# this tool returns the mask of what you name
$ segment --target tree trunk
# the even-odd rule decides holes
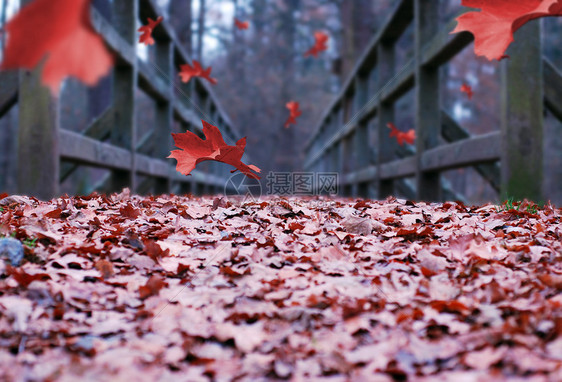
[[[203,39],[205,27],[205,20],[206,0],[200,0],[200,4],[198,20],[198,24],[197,45],[197,59],[202,62],[203,44]]]

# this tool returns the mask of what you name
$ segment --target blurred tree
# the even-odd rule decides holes
[[[192,0],[170,0],[169,9],[170,21],[176,32],[179,40],[183,45],[189,55],[193,56],[192,31]]]

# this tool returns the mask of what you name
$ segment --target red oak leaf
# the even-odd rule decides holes
[[[255,172],[262,172],[259,168],[253,165],[245,165],[241,160],[244,153],[246,142],[246,137],[239,140],[234,147],[226,144],[219,129],[203,120],[203,132],[206,138],[204,141],[195,134],[189,131],[179,134],[172,134],[176,146],[183,150],[173,150],[168,158],[173,158],[178,161],[176,170],[184,175],[189,175],[198,163],[208,160],[213,160],[229,164],[237,168],[231,172],[239,170],[247,176],[256,179],[261,179]]]
[[[160,290],[166,286],[167,284],[162,277],[156,275],[152,275],[149,279],[144,286],[140,286],[138,292],[139,290],[139,296],[141,300],[145,299],[152,296],[158,295]]]
[[[402,133],[402,140],[410,145],[414,144],[416,137],[415,130],[413,129],[411,129],[405,133]],[[399,144],[401,145],[400,141]]]
[[[243,22],[235,18],[234,20],[236,27],[240,30],[247,30],[249,27],[249,23],[250,22],[246,21]]]
[[[301,116],[302,112],[299,109],[299,103],[295,101],[291,101],[286,104],[286,108],[290,111],[290,115],[284,126],[287,128],[292,124],[296,124],[296,118],[300,116]]]
[[[465,83],[464,82],[460,89],[460,91],[466,93],[469,99],[471,99],[473,95],[473,92],[471,86]]]
[[[462,6],[481,9],[478,11],[467,12],[457,18],[458,23],[456,27],[451,33],[466,31],[471,32],[475,39],[475,53],[480,56],[484,56],[490,60],[506,58],[505,51],[513,40],[513,34],[526,23],[537,18],[549,16],[562,16],[562,0],[528,0],[524,1],[502,0],[462,0]]]
[[[14,17],[9,21],[5,28],[8,35],[8,39],[3,62],[0,69],[15,69],[19,68],[34,69],[43,59],[42,83],[49,87],[53,94],[57,95],[61,81],[68,76],[74,77],[88,85],[95,85],[99,79],[108,73],[113,63],[113,58],[106,48],[102,37],[97,34],[93,28],[90,19],[90,0],[36,0],[27,5]]]
[[[407,132],[403,132],[397,129],[395,125],[391,122],[390,122],[386,125],[391,129],[390,136],[391,137],[395,137],[400,145],[402,146],[404,142],[405,142],[411,145],[414,143],[416,137],[415,134],[415,130],[411,129]]]
[[[211,78],[210,76],[212,68],[208,67],[205,71],[197,60],[193,60],[193,66],[187,64],[181,65],[179,75],[181,78],[182,82],[186,83],[193,77],[200,77],[205,79],[214,85],[218,82],[215,78]]]
[[[137,31],[142,33],[142,34],[139,39],[139,43],[143,43],[146,45],[153,45],[155,41],[154,40],[152,36],[152,32],[156,27],[158,25],[162,22],[163,18],[162,16],[159,16],[155,22],[152,18],[148,18],[148,25],[141,26]]]
[[[315,45],[306,52],[304,54],[305,57],[311,55],[316,58],[317,58],[319,53],[328,49],[327,43],[329,39],[329,37],[326,33],[319,31],[318,31],[314,33],[315,41]]]

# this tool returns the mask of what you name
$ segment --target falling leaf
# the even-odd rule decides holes
[[[184,175],[189,175],[198,163],[208,160],[213,160],[232,165],[247,176],[254,179],[261,179],[255,172],[262,172],[259,168],[253,165],[245,165],[241,160],[244,153],[246,142],[246,138],[241,138],[234,147],[226,144],[219,129],[203,120],[203,132],[206,138],[204,141],[195,134],[189,131],[178,134],[172,134],[175,144],[180,150],[173,150],[168,158],[173,158],[178,161],[176,170]]]
[[[390,122],[386,125],[391,129],[390,136],[391,137],[395,137],[398,142],[400,146],[402,146],[404,142],[405,142],[411,145],[414,143],[416,137],[414,129],[411,129],[407,132],[403,132],[397,129],[395,125],[391,122]]]
[[[460,91],[466,93],[469,99],[472,99],[473,93],[471,86],[465,83],[463,83],[460,89]]]
[[[287,128],[292,124],[296,124],[296,118],[300,116],[301,116],[302,112],[299,108],[299,103],[295,101],[291,101],[286,104],[286,108],[290,111],[290,115],[286,122],[285,123],[285,128]]]
[[[90,22],[90,0],[35,0],[21,9],[8,23],[6,27],[8,38],[3,60],[0,69],[14,69],[23,68],[31,70],[43,62],[42,77],[43,84],[49,87],[53,95],[58,95],[60,84],[65,77],[74,77],[91,86],[96,84],[100,78],[108,74],[113,64],[113,58],[106,48],[103,38],[97,34]]]
[[[304,53],[305,58],[306,57],[310,55],[311,55],[316,58],[317,58],[319,53],[328,49],[327,43],[329,39],[329,37],[326,33],[319,31],[318,31],[314,33],[315,43],[308,51]]]
[[[240,30],[247,30],[249,27],[249,22],[247,21],[240,21],[239,19],[235,18],[234,20],[236,27]]]
[[[142,33],[140,37],[139,38],[139,43],[143,43],[148,46],[149,45],[153,45],[155,42],[152,36],[152,33],[156,27],[157,26],[162,22],[163,18],[162,16],[159,16],[155,22],[152,18],[148,18],[148,25],[141,26],[138,30],[138,32]]]
[[[182,82],[186,83],[193,77],[199,77],[205,79],[214,85],[218,82],[215,78],[210,77],[212,69],[210,66],[205,71],[202,67],[199,61],[193,59],[193,66],[187,64],[181,65],[179,75],[181,78]]]
[[[481,9],[465,13],[457,18],[458,23],[456,27],[451,33],[467,31],[474,35],[475,43],[475,55],[484,56],[489,60],[506,58],[505,52],[513,40],[513,34],[526,23],[534,19],[549,16],[562,16],[562,2],[558,0],[527,0],[523,1],[503,0],[488,1],[484,0],[462,0],[462,6]]]

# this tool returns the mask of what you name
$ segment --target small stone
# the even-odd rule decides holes
[[[5,257],[9,259],[12,266],[18,266],[22,260],[24,256],[24,249],[22,243],[18,240],[11,238],[2,238],[0,241],[0,257]]]

